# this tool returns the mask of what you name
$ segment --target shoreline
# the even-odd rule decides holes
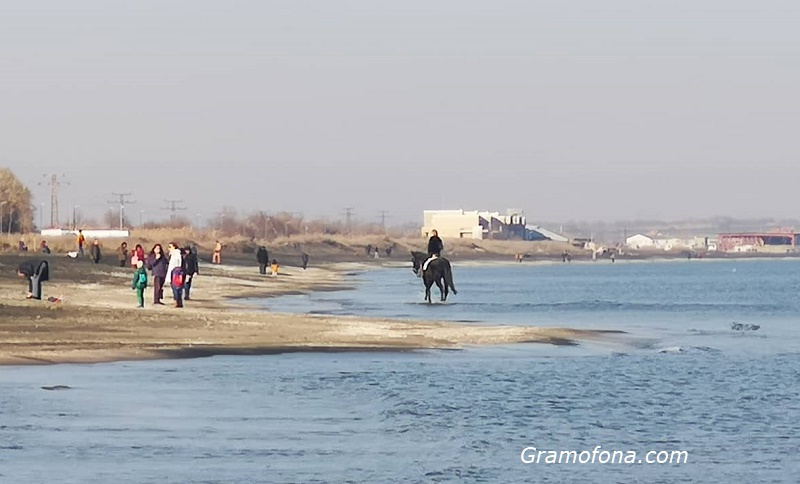
[[[83,261],[60,261],[52,257],[51,281],[44,284],[44,297],[57,296],[62,302],[30,301],[24,299],[24,282],[8,274],[20,258],[0,257],[0,365],[28,365],[82,363],[203,357],[217,355],[263,355],[296,352],[455,350],[469,346],[532,343],[575,345],[583,341],[610,340],[616,332],[520,326],[481,325],[458,323],[276,313],[247,307],[239,302],[248,297],[269,298],[283,295],[348,289],[353,286],[347,275],[373,269],[377,265],[357,263],[339,263],[303,270],[287,266],[277,278],[260,276],[254,266],[202,266],[192,290],[194,296],[183,309],[151,305],[148,297],[145,310],[135,308],[135,297],[130,287],[131,270]],[[152,298],[152,289],[148,287],[147,295]]]

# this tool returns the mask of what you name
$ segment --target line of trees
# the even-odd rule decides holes
[[[242,216],[234,208],[226,207],[216,217],[206,222],[206,227],[223,236],[242,236],[255,239],[272,240],[281,237],[290,237],[299,235],[314,234],[334,235],[341,234],[364,235],[382,235],[387,232],[379,223],[362,223],[354,222],[348,227],[341,221],[307,219],[301,214],[294,212],[278,212],[256,211]],[[188,218],[176,216],[173,220],[162,222],[148,222],[142,226],[146,229],[182,228],[194,226]]]
[[[0,221],[0,232],[5,233],[13,232],[20,233],[29,232],[34,229],[34,219],[35,209],[32,205],[32,196],[30,191],[13,173],[9,168],[0,168],[0,215],[2,218]]]

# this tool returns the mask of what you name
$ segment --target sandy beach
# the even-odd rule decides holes
[[[57,297],[59,302],[25,300],[26,283],[15,276],[15,268],[24,257],[3,255],[0,261],[0,365],[104,362],[109,361],[210,356],[220,354],[266,354],[303,351],[387,351],[427,349],[458,349],[470,345],[490,345],[519,343],[576,344],[583,340],[598,340],[612,337],[610,333],[562,328],[542,328],[523,326],[487,326],[426,321],[413,322],[352,317],[332,317],[274,313],[249,307],[242,299],[343,289],[350,285],[347,275],[369,267],[358,263],[336,263],[304,270],[286,266],[277,278],[261,276],[253,266],[204,264],[193,286],[193,297],[182,310],[172,307],[170,299],[165,298],[166,306],[152,306],[152,289],[148,288],[145,309],[136,308],[134,292],[130,289],[131,269],[53,256],[51,281],[44,285],[44,298]]]

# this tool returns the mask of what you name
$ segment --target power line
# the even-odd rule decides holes
[[[354,208],[352,207],[347,207],[344,209],[345,219],[345,229],[346,233],[350,233],[352,228],[352,219],[354,212]]]
[[[62,184],[69,185],[69,182],[63,181],[64,176],[62,173],[60,180],[58,174],[49,174],[51,175],[44,174],[43,177],[48,177],[51,179],[45,184],[50,187],[51,195],[51,228],[56,228],[59,224],[59,212],[58,193],[58,189]],[[40,213],[40,220],[42,220],[43,215]],[[45,185],[44,183],[39,183],[39,185]]]
[[[170,211],[170,221],[175,222],[177,214],[177,211],[182,211],[187,210],[187,207],[180,207],[177,205],[183,202],[183,200],[163,200],[170,206],[160,208],[163,210]]]
[[[379,213],[381,226],[385,233],[386,229],[386,218],[390,217],[389,212],[385,210],[381,210]]]
[[[136,202],[124,199],[132,195],[130,192],[126,193],[120,193],[112,192],[112,196],[118,197],[118,201],[111,201],[107,203],[113,204],[118,203],[119,205],[119,228],[121,231],[124,227],[124,210],[126,204],[135,204]]]

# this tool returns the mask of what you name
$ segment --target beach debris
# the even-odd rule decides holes
[[[50,391],[67,390],[72,388],[66,385],[56,385],[54,386],[42,386],[41,389]]]
[[[745,323],[739,323],[735,321],[731,323],[731,329],[735,331],[756,331],[760,329],[760,325],[751,324]]]

